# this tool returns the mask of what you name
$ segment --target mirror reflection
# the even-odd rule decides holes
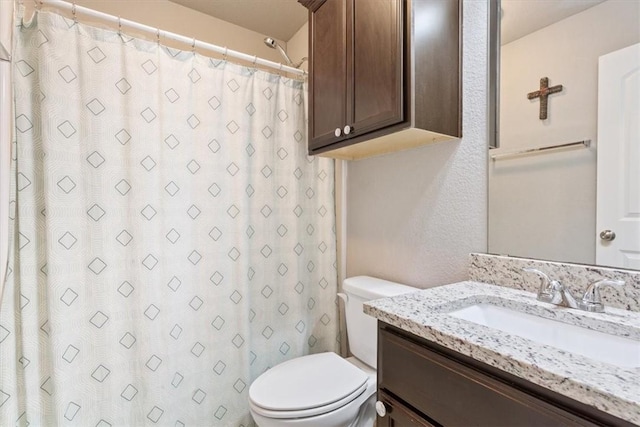
[[[489,252],[550,260],[640,269],[640,2],[624,0],[502,0],[499,94],[499,148],[489,152]]]

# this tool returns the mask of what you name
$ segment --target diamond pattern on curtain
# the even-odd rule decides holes
[[[273,365],[290,358],[337,348],[336,273],[333,161],[306,156],[305,88],[301,82],[86,26],[52,13],[41,13],[16,28],[15,75],[15,141],[13,167],[10,268],[0,309],[0,424],[94,426],[147,425],[250,425],[247,390],[252,380]]]

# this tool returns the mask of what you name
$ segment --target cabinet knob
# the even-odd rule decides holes
[[[376,410],[377,414],[381,417],[385,417],[387,413],[387,408],[384,402],[380,401],[377,401],[375,405]]]
[[[336,128],[334,132],[334,134],[336,137],[340,137],[342,133],[342,130],[340,128]]]
[[[345,135],[349,135],[354,129],[350,126],[349,125],[345,125],[343,131]]]

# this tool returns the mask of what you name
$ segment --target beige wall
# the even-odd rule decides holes
[[[489,252],[580,263],[594,263],[596,236],[596,156],[597,142],[597,97],[598,57],[640,41],[640,1],[610,0],[508,44],[502,47],[500,112],[501,116],[500,149],[496,153],[590,139],[595,143],[592,148],[500,160],[489,163]],[[550,77],[549,85],[563,84],[564,91],[549,97],[548,120],[542,121],[538,118],[540,102],[527,100],[526,94],[538,89],[540,77]]]
[[[349,276],[365,274],[424,288],[467,279],[468,256],[470,252],[484,252],[486,248],[486,227],[487,99],[487,1],[464,0],[463,9],[463,139],[447,142],[364,160],[348,162],[347,212],[347,272]]]
[[[282,62],[280,54],[275,50],[267,47],[263,42],[265,35],[261,34],[165,0],[77,0],[76,4],[126,19],[138,22],[206,42],[218,45],[277,62]],[[190,47],[163,40],[164,44],[185,49],[190,49]],[[91,22],[90,18],[79,15],[79,21],[84,22]],[[143,37],[152,38],[156,36],[147,34]],[[124,31],[134,35],[132,31],[125,28]],[[30,7],[30,1],[24,4]],[[279,41],[285,47],[285,41]],[[98,24],[105,26],[104,22]]]
[[[308,56],[308,34],[309,28],[308,23],[305,23],[287,43],[287,52],[291,58],[293,62],[297,62],[303,58]],[[308,61],[305,61],[300,68],[308,71]]]

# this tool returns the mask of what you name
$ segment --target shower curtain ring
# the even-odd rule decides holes
[[[118,35],[121,36],[122,36],[122,27],[121,18],[122,17],[118,16]]]
[[[77,17],[77,13],[75,1],[72,4],[72,14],[74,23],[78,23]]]
[[[227,61],[227,57],[228,49],[225,45],[224,49],[223,58],[224,61]]]
[[[160,30],[161,29],[157,28],[156,35],[156,40],[158,45],[160,45]]]
[[[192,46],[191,44],[192,51],[195,55],[196,51],[196,40],[194,37],[192,40]]]
[[[254,68],[256,68],[257,59],[257,55],[254,55],[254,58],[252,63]]]

